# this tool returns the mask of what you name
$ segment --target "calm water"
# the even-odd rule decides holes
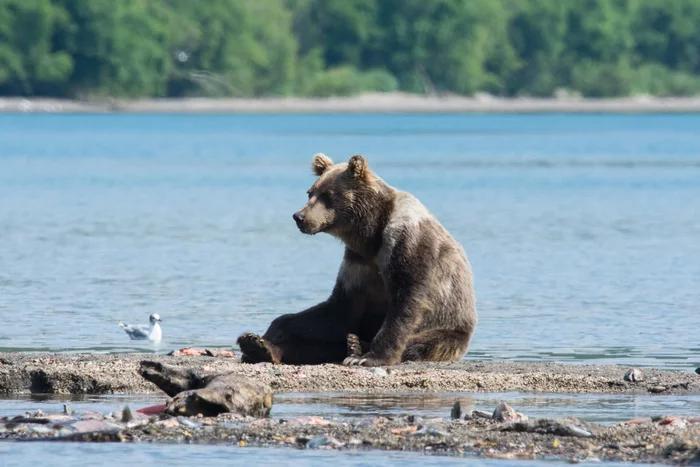
[[[420,464],[426,467],[433,467],[474,465],[496,467],[551,466],[554,462],[544,461],[519,461],[466,457],[452,457],[414,453],[388,452],[343,452],[264,448],[243,448],[222,446],[172,445],[165,449],[160,445],[137,444],[88,444],[39,442],[35,443],[0,443],[0,467],[14,467],[40,464],[45,466],[48,458],[51,466],[71,467],[88,463],[92,466],[145,465],[191,466],[197,463],[215,467],[237,465],[275,467],[286,465],[317,467],[332,465],[338,467],[366,467]],[[626,465],[606,462],[596,462],[596,466]]]
[[[306,415],[313,415],[351,421],[361,416],[404,416],[412,414],[424,417],[446,417],[456,398],[461,401],[463,410],[481,409],[489,410],[503,399],[531,417],[565,417],[571,415],[587,421],[609,423],[644,416],[676,414],[692,414],[700,412],[700,396],[616,396],[506,393],[502,394],[443,394],[433,395],[403,394],[371,395],[327,394],[323,395],[287,394],[276,396],[272,414],[273,418],[293,418]],[[245,464],[279,466],[291,462],[295,465],[322,466],[331,463],[339,467],[360,466],[386,466],[417,462],[427,466],[464,465],[465,460],[459,458],[416,454],[376,452],[330,452],[272,448],[240,448],[236,446],[156,445],[145,444],[31,443],[0,442],[0,467],[27,465],[37,463],[64,466],[83,464],[111,466],[139,463],[166,463],[170,465],[190,465],[201,462],[214,466]],[[58,398],[54,395],[34,395],[12,400],[3,400],[0,396],[0,416],[14,415],[41,410],[48,412],[61,412],[66,401],[78,412],[92,410],[108,413],[129,404],[132,408],[162,403],[163,398],[156,396],[87,396]],[[552,463],[545,461],[514,461],[492,460],[467,456],[470,463],[497,467],[520,466],[546,466]]]
[[[436,417],[447,418],[456,400],[460,400],[463,411],[480,410],[491,412],[499,402],[504,401],[531,418],[562,418],[573,416],[585,421],[605,424],[616,423],[640,417],[675,415],[700,415],[700,395],[602,395],[580,394],[529,394],[513,393],[448,393],[426,394],[407,393],[373,394],[345,393],[313,394],[276,394],[271,416],[276,419],[292,419],[303,416],[315,416],[344,421],[356,421],[363,417],[384,416],[391,417],[420,416],[427,419]],[[0,416],[13,416],[40,410],[50,413],[62,413],[64,404],[69,404],[78,413],[85,411],[97,411],[105,414],[122,409],[126,404],[133,409],[165,403],[167,397],[155,395],[80,395],[68,396],[33,394],[29,395],[0,396]]]
[[[650,365],[691,370],[700,364],[700,115],[613,116],[593,115],[480,116],[329,115],[317,116],[269,115],[246,116],[0,115],[0,350],[109,351],[150,350],[149,344],[133,344],[116,324],[118,320],[145,323],[151,311],[163,316],[165,341],[159,352],[182,346],[231,346],[242,331],[263,332],[275,315],[304,309],[328,297],[342,254],[342,246],[330,236],[306,237],[297,231],[290,215],[306,201],[305,191],[313,181],[309,166],[312,155],[319,150],[340,161],[360,152],[388,183],[416,194],[464,246],[474,269],[480,319],[468,359],[533,360]]]

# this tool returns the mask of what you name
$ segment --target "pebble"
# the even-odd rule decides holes
[[[644,380],[644,376],[641,370],[637,368],[634,368],[629,370],[624,374],[623,378],[625,381],[632,382],[639,382]]]
[[[372,375],[377,376],[383,377],[388,376],[388,371],[382,368],[374,367],[376,368],[371,368],[369,371]]]
[[[655,386],[648,388],[649,392],[656,393],[660,393],[664,392],[668,389],[666,386],[662,386],[658,385],[660,386]]]
[[[700,367],[699,367],[697,368],[696,368],[695,372],[700,375]]]
[[[160,420],[155,422],[154,425],[159,427],[168,428],[175,428],[179,426],[180,426],[180,421],[179,423],[178,419],[173,417],[174,418],[169,418],[164,420]]]
[[[439,436],[449,436],[449,433],[444,432],[437,429],[431,426],[423,426],[414,433],[413,432],[413,436],[422,436],[426,435]]]
[[[474,411],[468,412],[465,416],[465,420],[480,419],[492,419],[492,414],[484,411],[476,410],[472,410]]]
[[[343,447],[344,444],[335,439],[324,434],[320,434],[313,437],[307,442],[306,447],[310,449],[317,449],[323,447],[329,446],[335,448]]]

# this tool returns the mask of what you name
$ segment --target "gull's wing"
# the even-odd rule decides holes
[[[119,322],[119,324],[130,337],[132,339],[139,340],[144,339],[148,339],[149,335],[148,330],[141,326],[135,326],[129,325]]]

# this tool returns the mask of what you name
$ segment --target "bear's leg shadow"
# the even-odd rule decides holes
[[[472,332],[467,332],[452,330],[438,330],[423,331],[410,337],[402,356],[402,362],[411,361],[457,361],[461,359],[467,351],[471,337]]]

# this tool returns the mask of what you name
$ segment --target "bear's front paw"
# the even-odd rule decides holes
[[[375,367],[388,365],[388,362],[382,359],[374,358],[367,355],[360,357],[348,357],[343,361],[343,365],[348,366],[356,366]]]

